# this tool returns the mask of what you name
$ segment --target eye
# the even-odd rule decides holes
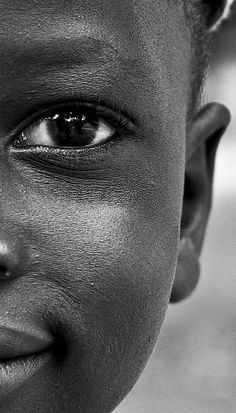
[[[22,132],[18,135],[14,142],[13,147],[23,148],[31,146],[43,146],[60,148],[69,147],[79,148],[95,146],[106,142],[117,136],[117,126],[124,128],[129,121],[124,118],[122,114],[111,114],[111,109],[96,106],[96,110],[78,103],[76,107],[65,107],[54,110],[42,116],[28,126],[24,128]],[[104,119],[100,114],[108,118],[109,120]],[[115,124],[114,127],[111,122]]]

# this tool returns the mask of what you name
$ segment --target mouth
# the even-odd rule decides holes
[[[27,381],[40,369],[47,363],[50,361],[53,355],[53,337],[48,333],[31,325],[24,324],[23,326],[14,324],[9,326],[0,326],[0,398],[5,395],[10,393],[26,381]]]

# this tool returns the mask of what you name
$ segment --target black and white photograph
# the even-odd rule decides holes
[[[0,413],[236,413],[236,85],[236,0],[0,0]]]

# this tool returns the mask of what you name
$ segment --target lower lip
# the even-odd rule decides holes
[[[22,356],[14,359],[13,358],[6,361],[0,361],[0,398],[10,393],[16,389],[31,378],[35,373],[51,360],[52,356],[52,352],[51,348],[47,348],[46,350],[36,353],[29,355]]]

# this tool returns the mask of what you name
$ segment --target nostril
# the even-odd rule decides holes
[[[10,277],[12,275],[11,272],[5,267],[6,266],[0,265],[0,279],[5,278],[3,279]]]
[[[27,245],[26,247],[26,237],[23,241],[17,234],[17,236],[13,234],[7,233],[0,231],[0,281],[2,282],[9,281],[14,278],[21,276],[21,274],[25,274],[29,258],[29,252],[31,256],[31,246]]]

